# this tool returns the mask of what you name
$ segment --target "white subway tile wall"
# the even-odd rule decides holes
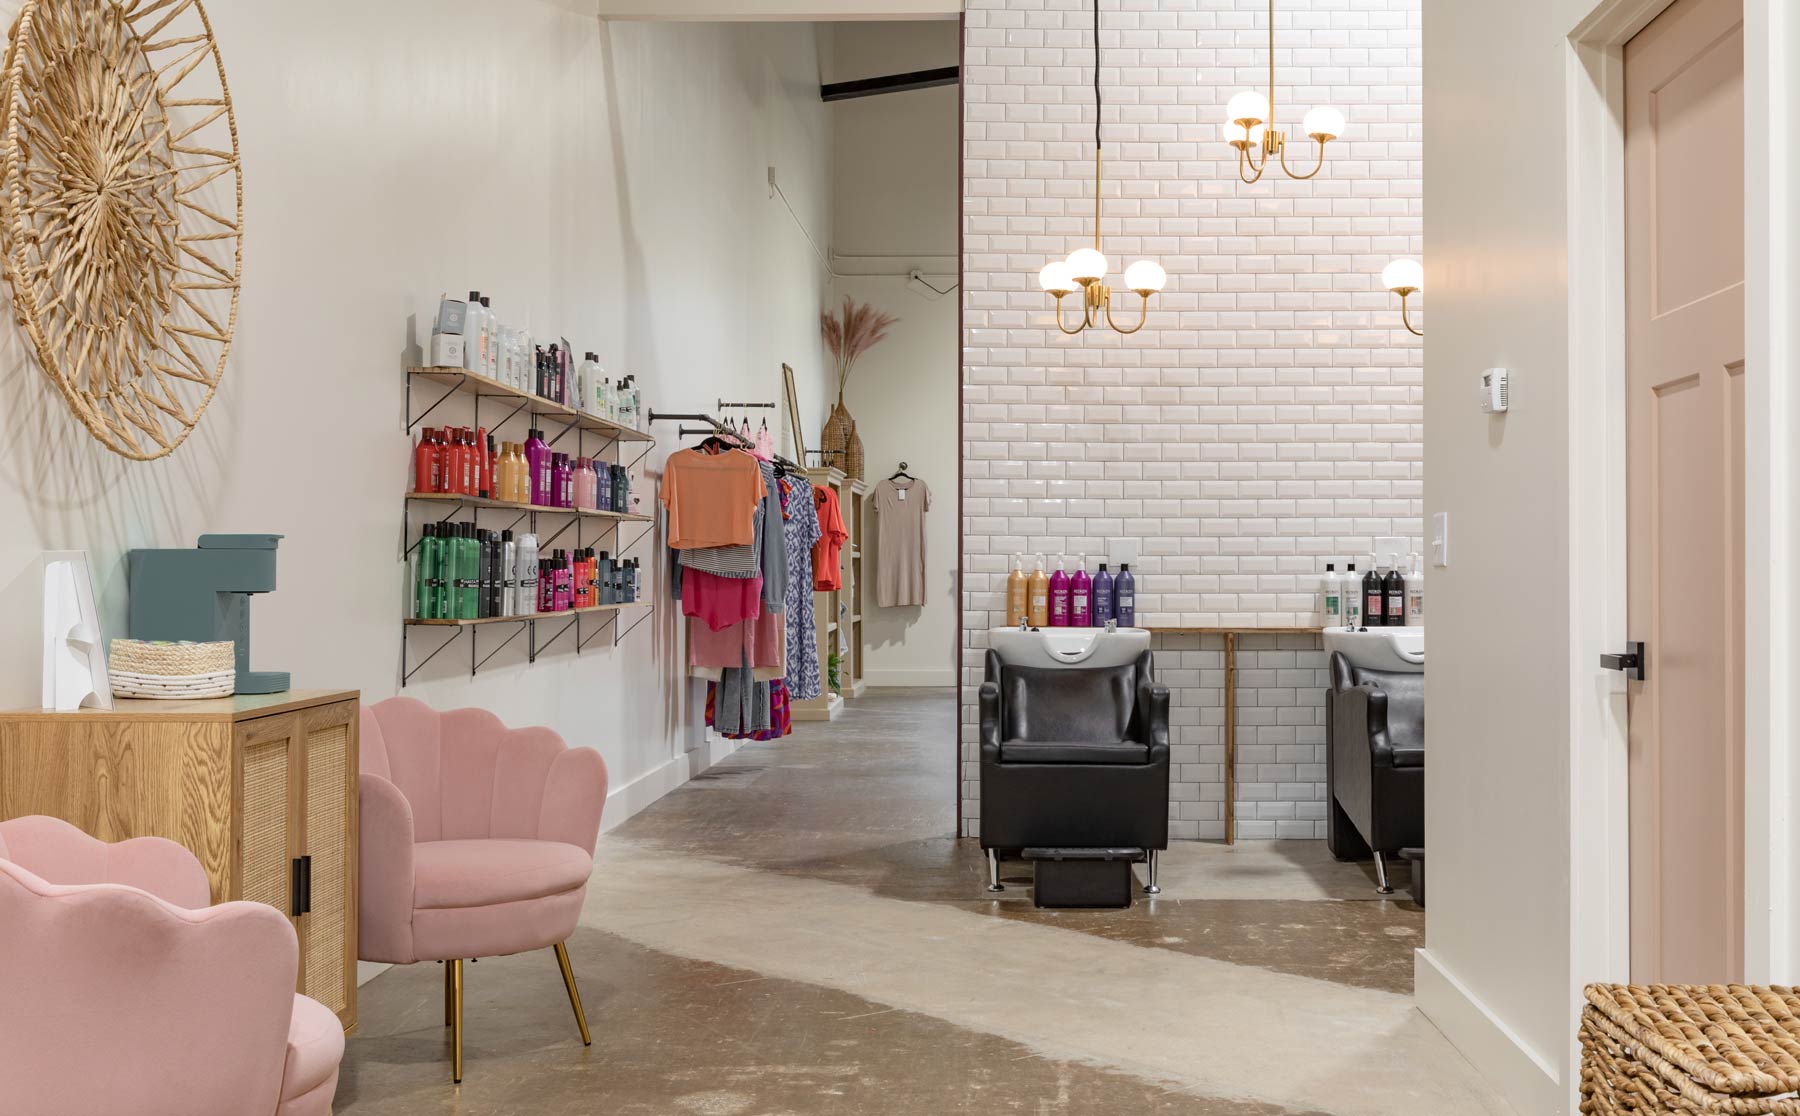
[[[1236,152],[1222,138],[1224,104],[1235,91],[1268,85],[1265,0],[1100,0],[1105,153],[1103,248],[1117,276],[1132,259],[1156,259],[1171,276],[1140,333],[1061,336],[1036,272],[1093,238],[1093,53],[1091,0],[967,0],[964,73],[963,822],[967,836],[979,830],[977,700],[987,628],[1004,621],[1004,578],[1015,553],[1104,555],[1109,538],[1137,540],[1138,624],[1154,628],[1298,628],[1321,624],[1318,582],[1326,560],[1366,562],[1375,537],[1422,535],[1422,351],[1377,278],[1390,258],[1421,254],[1420,0],[1277,0],[1275,18],[1277,110],[1299,172],[1313,166],[1312,141],[1293,135],[1310,106],[1336,105],[1349,121],[1317,179],[1293,182],[1275,168],[1254,186],[1238,182]],[[1239,639],[1238,836],[1324,836],[1323,657],[1317,636],[1260,634]],[[1223,637],[1159,633],[1159,673],[1174,691],[1172,834],[1191,839],[1223,836]],[[1121,326],[1138,321],[1137,295],[1119,291]]]

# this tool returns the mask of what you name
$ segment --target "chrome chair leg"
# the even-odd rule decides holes
[[[1394,892],[1389,882],[1383,854],[1379,852],[1374,852],[1374,861],[1378,885],[1377,890],[1379,894],[1387,895]]]
[[[999,861],[997,850],[989,848],[986,852],[988,861],[989,881],[986,890],[990,893],[1004,892],[1005,888],[1000,881],[999,870]]]
[[[1145,894],[1152,895],[1160,894],[1161,889],[1157,882],[1160,850],[1151,849],[1147,851],[1147,878],[1144,890]]]

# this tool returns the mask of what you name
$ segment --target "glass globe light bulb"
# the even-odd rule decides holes
[[[1335,139],[1343,134],[1345,122],[1342,112],[1329,106],[1319,106],[1306,113],[1303,119],[1302,129],[1305,134],[1314,138],[1325,140]]]
[[[1232,96],[1228,101],[1226,113],[1227,120],[1233,123],[1248,126],[1267,121],[1269,117],[1269,106],[1267,98],[1258,91],[1243,91]]]
[[[1126,288],[1140,292],[1154,293],[1162,290],[1167,280],[1167,274],[1164,268],[1153,261],[1141,260],[1131,264],[1124,273],[1124,283]]]
[[[1421,290],[1423,283],[1423,273],[1421,264],[1417,260],[1407,259],[1397,259],[1387,264],[1381,274],[1381,281],[1384,287],[1395,292],[1404,290],[1409,292]]]
[[[1072,276],[1076,281],[1085,283],[1098,280],[1105,276],[1108,270],[1108,261],[1102,253],[1092,248],[1082,248],[1072,252],[1067,261],[1067,266]]]
[[[1074,279],[1067,263],[1060,261],[1053,261],[1042,268],[1039,274],[1039,283],[1045,292],[1066,294],[1075,291],[1078,286]]]

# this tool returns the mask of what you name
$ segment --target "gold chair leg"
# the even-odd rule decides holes
[[[454,983],[453,976],[453,963],[449,961],[442,962],[444,969],[444,1025],[449,1028],[453,1022]]]
[[[452,998],[453,1084],[460,1084],[463,1074],[463,1056],[462,1043],[463,1021],[463,962],[459,959],[448,962],[451,974]]]
[[[591,1046],[591,1038],[574,975],[565,943],[558,942],[554,948],[572,1008],[576,1018],[584,1046]]]

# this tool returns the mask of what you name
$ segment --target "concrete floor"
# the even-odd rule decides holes
[[[581,1047],[551,953],[485,960],[465,968],[465,1083],[450,1086],[439,966],[395,968],[364,986],[335,1112],[373,1116],[594,1113],[622,1116],[941,1116],[997,1113],[1192,1116],[1453,1116],[1510,1111],[1411,1004],[1412,950],[1423,941],[1423,913],[1408,902],[1376,897],[1367,866],[1336,864],[1318,842],[1177,845],[1163,859],[1161,896],[1119,912],[1036,911],[1027,865],[1008,865],[1004,895],[985,895],[985,864],[973,842],[955,840],[955,705],[952,691],[873,691],[833,724],[801,724],[787,741],[751,745],[602,838],[581,928],[569,943],[596,1042]]]

